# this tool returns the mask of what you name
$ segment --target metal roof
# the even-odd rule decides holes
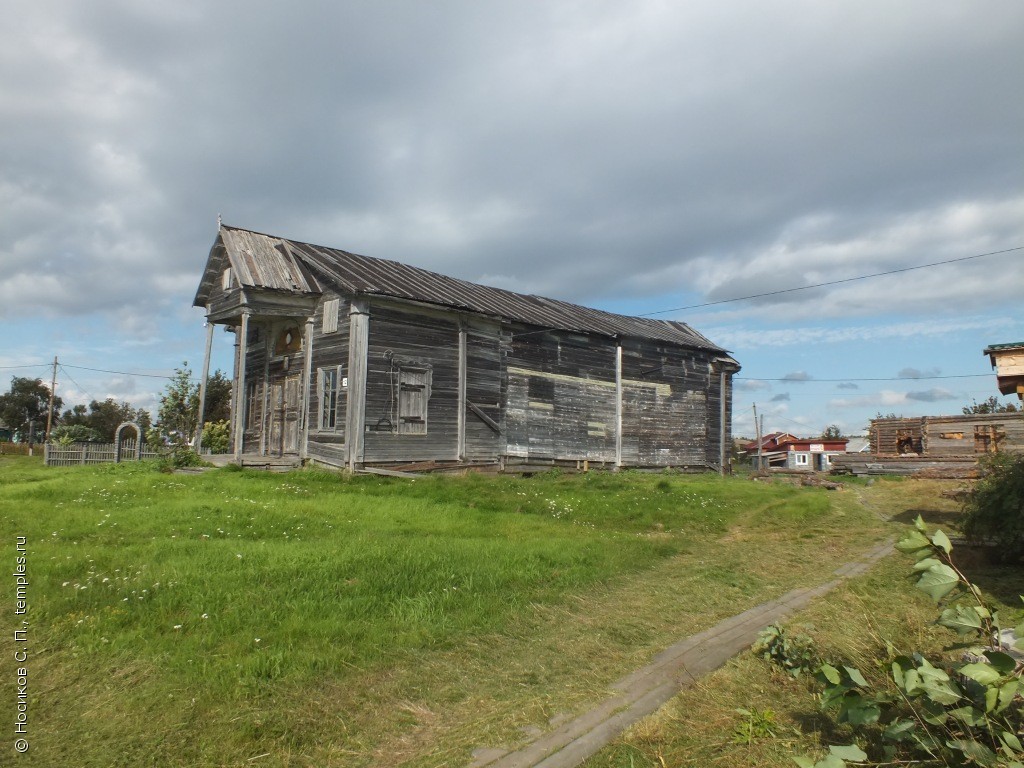
[[[557,300],[480,285],[390,260],[368,257],[341,250],[305,243],[222,225],[214,251],[222,243],[242,285],[292,291],[320,293],[324,284],[333,284],[340,292],[355,295],[376,295],[417,301],[516,321],[543,329],[561,330],[610,336],[652,339],[722,353],[726,352],[686,324],[675,321],[625,316]],[[196,301],[201,306],[202,285]]]

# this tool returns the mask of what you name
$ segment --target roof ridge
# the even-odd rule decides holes
[[[493,315],[502,315],[534,326],[556,330],[597,333],[614,337],[627,336],[647,336],[680,345],[707,349],[724,353],[728,352],[682,321],[623,314],[551,297],[523,293],[447,275],[430,269],[386,258],[367,255],[221,223],[221,229],[246,233],[286,245],[296,259],[308,268],[325,273],[356,291],[425,301]],[[443,290],[446,284],[453,289],[447,297],[435,299],[416,294],[415,286],[408,283],[409,274],[429,279]],[[344,261],[362,261],[342,269]]]

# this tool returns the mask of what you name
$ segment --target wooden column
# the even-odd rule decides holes
[[[350,471],[363,462],[364,442],[369,322],[369,314],[366,299],[357,298],[352,300],[350,309],[349,364],[345,441],[346,449],[346,460]]]
[[[235,460],[241,462],[244,445],[246,398],[246,361],[250,311],[243,310],[238,340],[237,391],[238,395],[235,406]]]
[[[202,434],[204,425],[206,392],[209,375],[209,369],[212,351],[212,347],[214,328],[214,324],[207,319],[206,325],[207,329],[204,360],[202,370],[200,387],[197,426],[197,431],[194,442],[196,453],[201,452],[202,444]]]
[[[238,326],[233,326],[232,329],[235,339],[233,349],[232,387],[231,391],[229,432],[231,444],[231,453],[235,454],[234,441],[238,412],[238,404],[239,400],[238,387],[239,365],[239,330]]]
[[[616,468],[621,468],[622,464],[622,456],[623,442],[622,438],[623,420],[623,391],[622,368],[622,349],[621,342],[617,342],[616,349],[615,374],[615,419],[616,423],[615,430],[615,462]]]
[[[719,422],[720,448],[719,452],[720,466],[720,473],[723,477],[727,474],[726,467],[726,422],[727,404],[726,399],[727,373],[723,367],[719,373],[719,399],[720,397]]]
[[[460,323],[458,339],[458,388],[457,433],[457,445],[456,458],[459,462],[466,458],[466,421],[467,399],[467,335],[464,325]]]
[[[308,317],[305,324],[304,337],[304,362],[302,384],[303,390],[301,400],[300,422],[301,426],[299,452],[300,459],[304,461],[307,457],[308,436],[309,428],[309,412],[313,345],[314,325],[314,317]]]
[[[267,443],[270,424],[269,408],[270,400],[270,361],[272,349],[272,342],[271,335],[272,327],[268,322],[263,325],[264,331],[264,363],[262,397],[259,454],[266,456],[268,448]]]

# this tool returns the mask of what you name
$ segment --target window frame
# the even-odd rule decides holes
[[[337,432],[339,428],[338,412],[344,380],[342,374],[343,365],[318,367],[317,372],[318,403],[317,428],[319,432]],[[331,386],[328,386],[328,378],[332,379]]]
[[[809,466],[809,454],[805,452],[794,452],[794,462],[795,466]]]

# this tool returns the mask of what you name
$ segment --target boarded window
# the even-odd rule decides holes
[[[323,307],[323,333],[333,333],[338,331],[339,299],[331,299],[324,302]]]
[[[232,271],[230,266],[223,271],[222,276],[222,290],[227,291],[232,287]]]
[[[530,377],[528,385],[528,395],[530,400],[553,405],[555,393],[555,386],[554,381],[540,376],[535,375]]]
[[[396,400],[398,408],[398,422],[396,426],[398,434],[427,434],[427,424],[428,405],[431,394],[432,371],[428,368],[401,367],[397,370],[396,385]]]
[[[338,417],[339,394],[342,383],[341,374],[341,365],[336,367],[322,368],[318,369],[320,411],[319,418],[319,429],[323,431],[333,431],[337,429]]]

